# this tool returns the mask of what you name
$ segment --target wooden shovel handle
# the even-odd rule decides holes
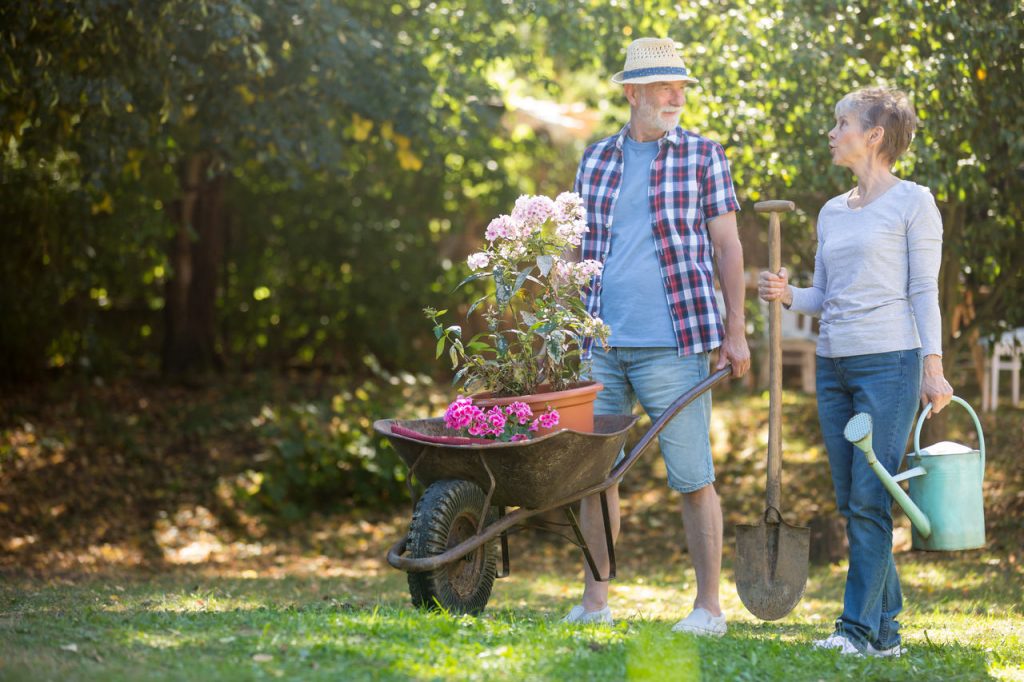
[[[769,394],[770,399],[766,497],[767,508],[773,508],[780,514],[781,482],[781,421],[782,397],[781,307],[781,302],[776,300],[769,303],[769,367],[770,371]],[[758,212],[769,212],[769,270],[777,274],[781,268],[781,232],[780,213],[794,209],[794,202],[777,200],[756,203],[754,208]]]

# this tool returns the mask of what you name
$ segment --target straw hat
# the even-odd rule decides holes
[[[691,76],[677,53],[674,41],[670,39],[652,38],[639,38],[628,45],[624,69],[611,77],[612,82],[619,84],[643,84],[664,81],[683,81],[687,83],[695,83],[699,81]]]

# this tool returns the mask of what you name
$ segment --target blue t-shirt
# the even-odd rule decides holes
[[[623,347],[677,347],[676,337],[674,333],[652,229],[653,220],[649,198],[651,165],[660,150],[658,141],[639,143],[626,135],[623,146],[624,165],[622,178],[612,215],[610,248],[603,268],[601,294],[601,317],[611,327],[610,346]]]

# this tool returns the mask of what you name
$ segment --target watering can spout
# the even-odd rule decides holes
[[[932,534],[931,523],[928,517],[911,499],[897,481],[909,477],[905,474],[895,479],[878,460],[873,450],[872,443],[872,419],[870,415],[865,413],[858,413],[851,418],[844,429],[844,437],[855,446],[864,452],[869,465],[878,477],[883,485],[904,511],[922,537],[927,538]],[[924,474],[923,469],[919,474]]]

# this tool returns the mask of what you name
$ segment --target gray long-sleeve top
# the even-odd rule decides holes
[[[824,357],[841,357],[922,348],[922,356],[942,353],[937,281],[941,259],[942,227],[940,214],[928,188],[903,179],[865,207],[853,209],[847,205],[848,192],[833,198],[821,209],[817,226],[818,241],[812,287],[793,287],[791,310],[820,317],[820,330],[816,353]]]

